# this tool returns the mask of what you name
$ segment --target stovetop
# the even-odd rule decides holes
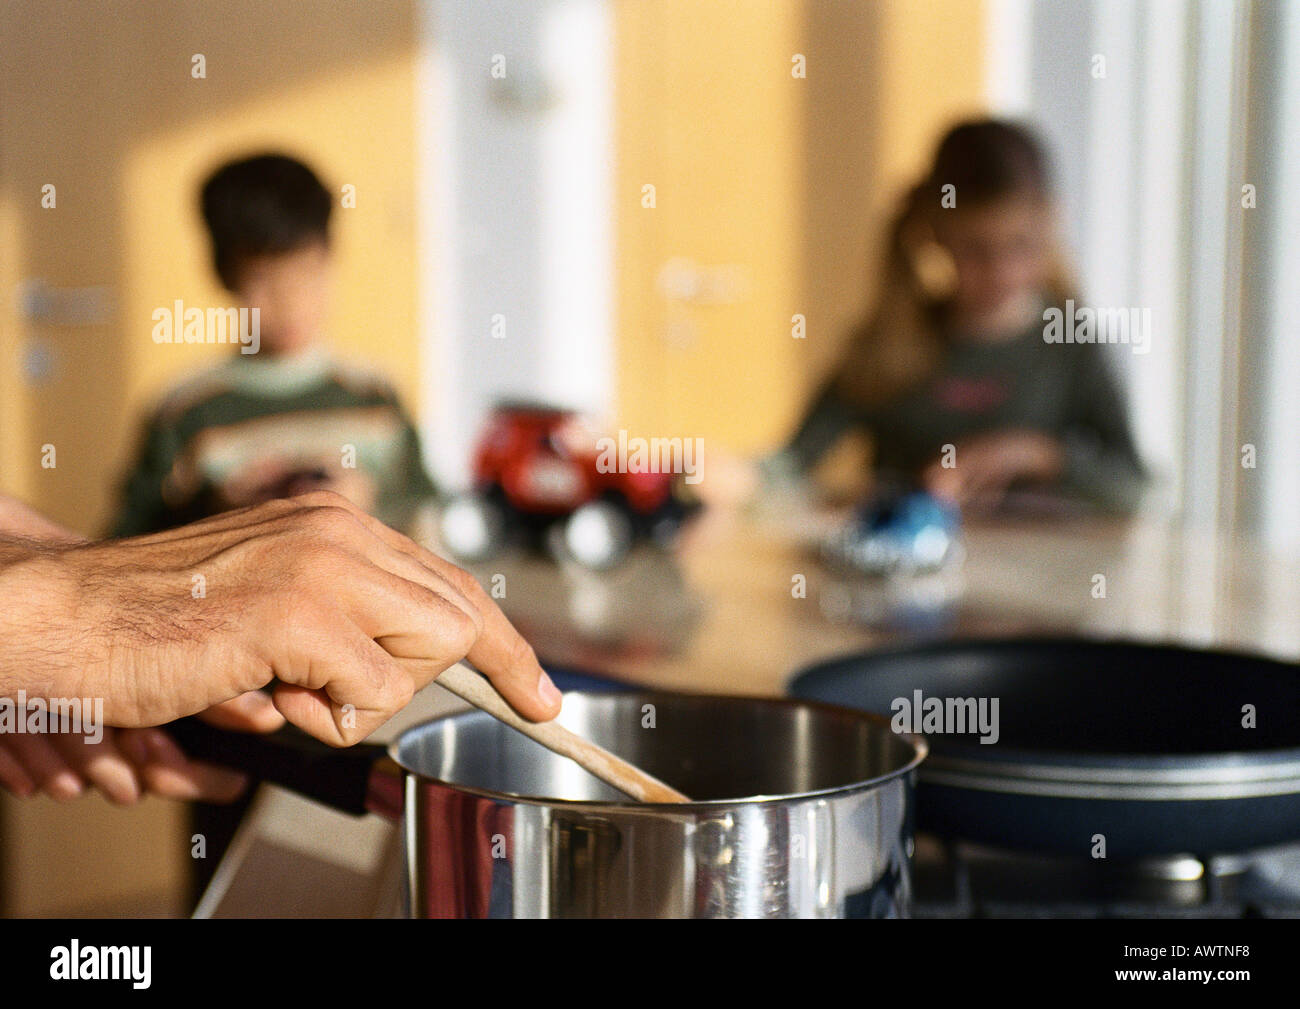
[[[1300,918],[1300,844],[1241,855],[1196,857],[1185,855],[1135,861],[1070,858],[1008,852],[960,842],[946,842],[921,834],[913,865],[913,916],[920,918],[1229,918],[1262,917]]]

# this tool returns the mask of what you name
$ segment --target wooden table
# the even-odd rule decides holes
[[[499,602],[547,663],[595,671],[638,684],[670,689],[760,695],[780,695],[794,672],[823,658],[928,636],[988,636],[1069,633],[1240,647],[1295,658],[1300,655],[1300,559],[1277,557],[1244,539],[1212,536],[1154,519],[1123,521],[1098,517],[1008,518],[971,523],[965,531],[966,561],[952,579],[919,586],[919,594],[956,593],[946,612],[922,629],[843,618],[846,596],[878,603],[886,589],[835,574],[819,561],[815,542],[843,518],[835,513],[798,512],[760,517],[737,512],[714,512],[692,527],[673,553],[643,547],[612,573],[595,573],[535,556],[512,553],[471,568],[483,583],[505,589]]]

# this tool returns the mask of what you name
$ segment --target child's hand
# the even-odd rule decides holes
[[[947,469],[938,459],[922,473],[923,484],[930,493],[965,507],[986,508],[996,507],[1009,488],[1017,482],[1052,482],[1060,477],[1064,463],[1064,453],[1061,444],[1054,438],[1041,432],[1025,429],[1012,429],[977,436],[957,444],[952,467]]]

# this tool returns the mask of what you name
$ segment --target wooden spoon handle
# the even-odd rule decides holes
[[[472,705],[485,711],[554,752],[573,760],[596,777],[639,801],[657,803],[686,803],[692,800],[666,784],[599,746],[579,736],[555,722],[531,722],[519,715],[497,691],[488,679],[461,664],[453,664],[437,678],[437,682]]]

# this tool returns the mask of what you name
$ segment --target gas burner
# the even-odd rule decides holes
[[[1063,918],[1300,917],[1300,844],[1241,855],[1200,857],[1185,855],[1126,861],[1113,861],[1013,852],[961,842],[947,842],[925,835],[918,837],[914,868],[914,917],[1000,918],[1007,917]]]

